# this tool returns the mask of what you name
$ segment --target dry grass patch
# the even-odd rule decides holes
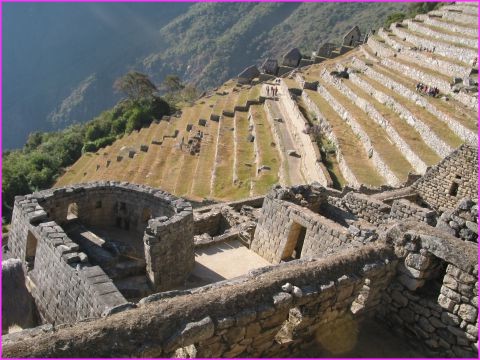
[[[413,170],[410,163],[405,158],[399,149],[395,145],[383,128],[371,119],[359,108],[348,99],[339,91],[331,85],[326,83],[322,80],[322,84],[330,93],[356,120],[363,130],[369,137],[373,146],[383,160],[393,173],[402,181],[406,180],[408,173]]]
[[[333,131],[337,139],[345,161],[347,165],[359,182],[365,184],[373,186],[378,186],[385,184],[385,180],[377,171],[373,163],[369,158],[361,142],[350,127],[335,111],[319,93],[311,90],[304,90],[318,107],[321,113],[325,116]]]
[[[379,102],[372,96],[350,81],[344,81],[344,84],[350,88],[355,93],[369,102],[392,126],[399,134],[402,138],[419,157],[428,165],[432,165],[438,163],[441,159],[423,140],[420,134],[404,120],[399,117],[396,113],[385,105]]]

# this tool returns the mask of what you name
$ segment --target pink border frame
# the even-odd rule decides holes
[[[3,19],[3,3],[14,3],[37,2],[114,2],[135,2],[137,1],[125,0],[84,0],[74,1],[68,0],[64,1],[60,0],[37,0],[33,1],[29,0],[0,0],[0,23]],[[282,2],[407,2],[411,3],[418,2],[422,2],[419,0],[408,1],[400,0],[392,0],[388,1],[380,0],[371,0],[367,1],[357,0],[323,0],[319,1],[315,0],[282,0]],[[198,1],[192,0],[172,0],[168,1],[158,0],[141,0],[140,2],[278,2],[275,0],[260,0],[256,1],[252,0],[234,0],[212,1],[206,1],[202,0]],[[2,79],[3,69],[2,65],[3,39],[2,35],[3,25],[0,29],[0,70],[0,82],[2,85],[0,88],[0,122],[3,126],[2,98],[3,83]],[[458,1],[461,2],[478,2],[473,0]],[[480,195],[480,185],[477,189],[477,195]],[[1,284],[2,280],[0,278],[0,296],[2,292]],[[0,146],[1,148],[3,136],[0,136]],[[477,21],[480,29],[480,15]],[[435,0],[426,0],[426,2],[435,2]],[[0,167],[2,163],[1,155],[0,158]],[[2,348],[2,345],[0,341],[0,352]],[[480,177],[479,175],[477,186],[480,181]],[[449,2],[441,0],[438,2]],[[477,145],[478,147],[480,144],[480,139]],[[0,135],[3,133],[0,128]],[[422,359],[420,358],[409,358],[412,359]],[[391,359],[400,359],[398,358],[388,358]],[[479,155],[480,155],[480,151],[477,150]],[[82,360],[86,358],[78,358]],[[2,177],[0,173],[0,180]],[[480,48],[479,50],[479,56],[480,54]],[[0,216],[1,214],[1,208],[0,210]],[[2,256],[0,253],[0,259]],[[480,116],[478,118],[480,121]]]

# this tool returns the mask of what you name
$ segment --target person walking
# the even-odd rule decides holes
[[[270,95],[270,87],[268,86],[266,87],[267,93],[267,97],[271,96]]]

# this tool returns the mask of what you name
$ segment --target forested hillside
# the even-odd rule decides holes
[[[30,131],[61,129],[72,123],[88,121],[100,112],[113,106],[120,98],[111,90],[114,79],[133,68],[147,73],[158,84],[169,74],[178,74],[185,82],[193,82],[203,89],[219,85],[252,63],[258,63],[266,56],[279,56],[292,46],[297,46],[306,51],[314,50],[320,43],[329,40],[337,41],[345,31],[357,23],[363,31],[381,25],[389,13],[406,7],[406,4],[381,3],[199,3],[161,4],[135,3],[58,4],[10,3],[3,6],[3,145],[5,149],[22,147]]]

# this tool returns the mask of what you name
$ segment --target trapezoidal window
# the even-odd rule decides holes
[[[25,256],[25,260],[27,267],[28,272],[34,268],[36,252],[37,248],[38,241],[31,231],[29,231],[27,236],[26,249]]]
[[[148,223],[148,222],[152,217],[151,210],[148,208],[144,208],[142,214],[142,220],[144,223]]]
[[[67,215],[66,219],[69,220],[73,220],[78,218],[78,207],[77,203],[70,203],[67,209]]]
[[[296,259],[300,259],[301,254],[306,233],[306,227],[303,226],[293,221],[282,255],[281,260],[288,261]]]
[[[453,182],[451,186],[449,191],[449,195],[453,196],[457,196],[458,192],[459,184],[457,182]]]
[[[443,280],[446,273],[446,269],[448,264],[443,260],[436,257],[432,257],[431,262],[428,268],[425,272],[426,276],[424,285],[416,290],[415,293],[419,295],[423,298],[431,300],[435,302],[440,294],[440,290],[443,284]]]

